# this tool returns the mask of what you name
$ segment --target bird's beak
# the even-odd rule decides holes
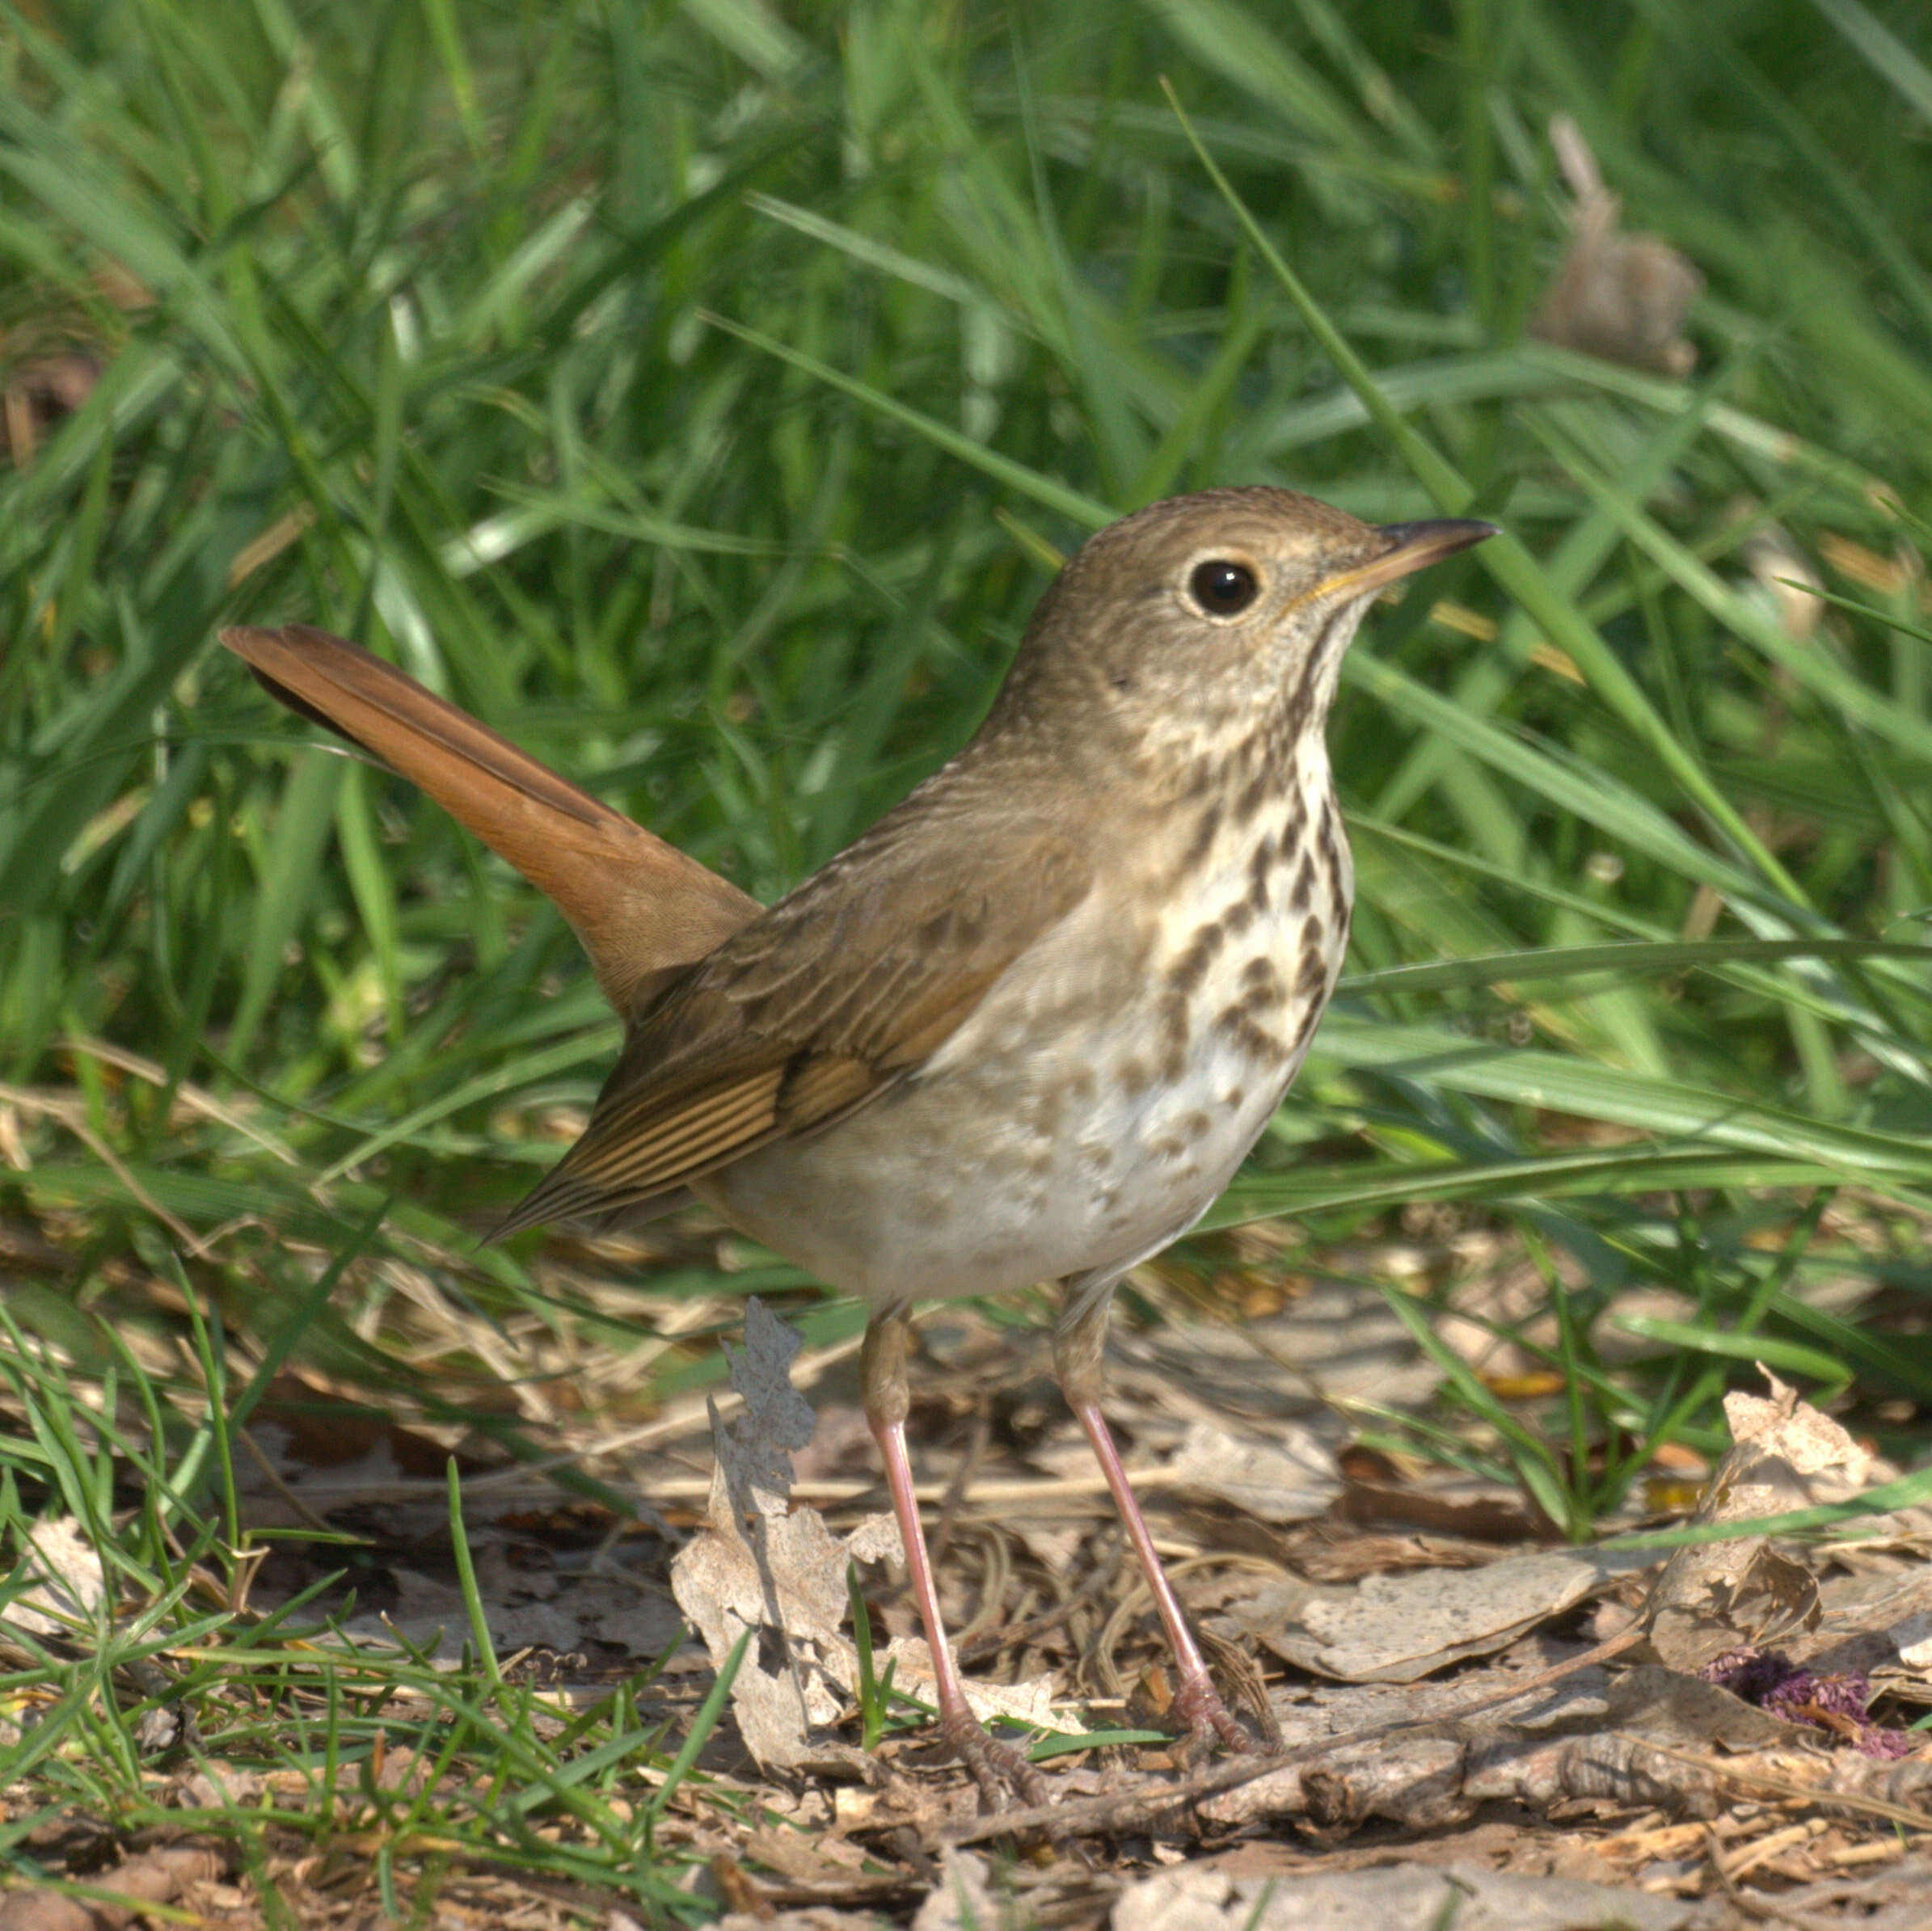
[[[1339,595],[1353,597],[1374,592],[1397,579],[1427,567],[1449,555],[1501,533],[1497,526],[1486,521],[1466,519],[1436,519],[1377,527],[1376,533],[1388,546],[1368,563],[1323,581],[1313,595],[1324,598]]]

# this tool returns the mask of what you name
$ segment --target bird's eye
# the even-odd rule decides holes
[[[1213,559],[1197,565],[1187,580],[1190,594],[1203,612],[1213,616],[1225,618],[1238,615],[1249,608],[1259,593],[1259,584],[1255,571],[1245,563],[1227,559]]]

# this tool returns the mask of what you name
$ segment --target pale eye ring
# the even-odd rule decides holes
[[[1253,605],[1261,592],[1257,572],[1248,564],[1233,559],[1219,558],[1204,561],[1194,568],[1188,577],[1188,591],[1193,601],[1204,613],[1212,617],[1225,618],[1240,615]]]

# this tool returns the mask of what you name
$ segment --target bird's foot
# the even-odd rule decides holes
[[[940,1727],[944,1739],[969,1771],[980,1790],[985,1810],[994,1814],[1008,1807],[1015,1796],[1027,1807],[1043,1807],[1050,1801],[1049,1786],[1041,1772],[1016,1749],[994,1739],[969,1710],[961,1709],[943,1714]]]
[[[1204,1676],[1185,1682],[1175,1697],[1174,1711],[1187,1727],[1187,1743],[1191,1752],[1205,1752],[1218,1743],[1239,1754],[1259,1754],[1263,1747],[1228,1709],[1211,1681]]]

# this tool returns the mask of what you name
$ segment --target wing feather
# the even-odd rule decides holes
[[[1090,849],[1065,827],[1002,820],[998,790],[955,765],[901,806],[832,863],[697,963],[636,1022],[581,1139],[497,1231],[500,1237],[547,1219],[601,1216],[673,1189],[777,1139],[823,1129],[916,1071],[970,1014],[1013,962],[1085,896],[1093,879]],[[965,837],[954,814],[971,807],[975,821]]]
[[[769,1135],[776,1124],[775,1098],[783,1079],[783,1068],[772,1067],[686,1099],[684,1104],[641,1120],[633,1132],[588,1130],[532,1195],[495,1231],[497,1239],[544,1220],[578,1218],[612,1212],[673,1189]]]

